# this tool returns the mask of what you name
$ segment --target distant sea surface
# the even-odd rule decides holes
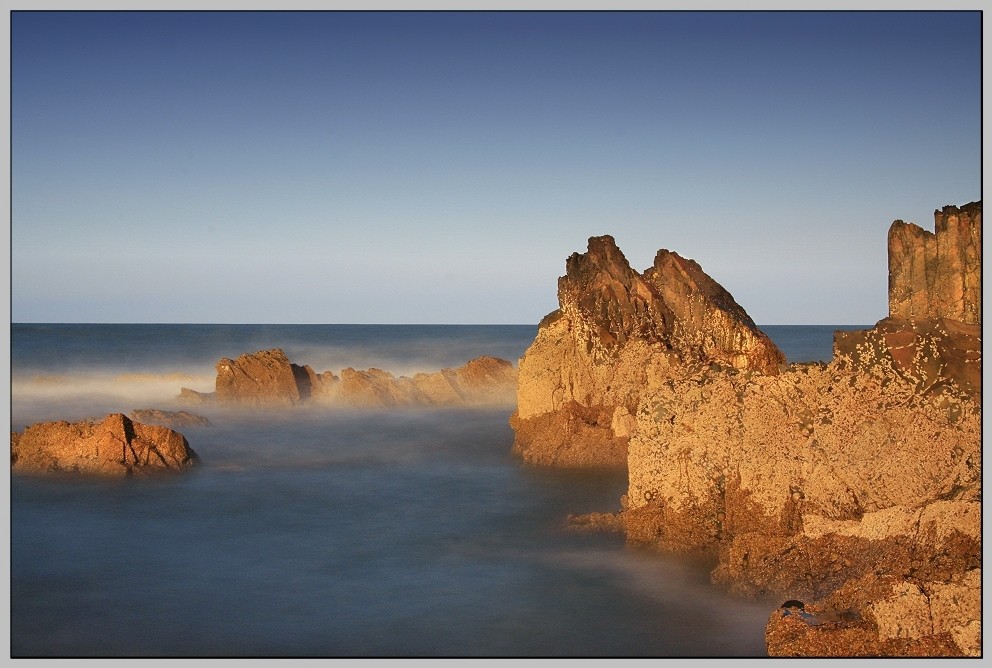
[[[181,429],[203,462],[193,473],[160,480],[99,481],[10,478],[10,641],[12,657],[420,657],[677,657],[764,656],[763,627],[775,602],[748,602],[727,597],[708,583],[710,565],[624,547],[622,536],[568,533],[564,527],[567,514],[617,510],[627,483],[623,475],[528,468],[512,456],[508,408],[369,410],[310,408],[244,411],[177,404],[180,387],[212,392],[218,359],[278,347],[293,361],[320,371],[377,367],[401,376],[456,366],[484,354],[517,362],[533,339],[537,326],[21,324],[11,325],[11,430],[47,420],[75,420],[143,408],[187,410],[209,418],[211,425]],[[791,361],[829,361],[834,326],[764,326]]]

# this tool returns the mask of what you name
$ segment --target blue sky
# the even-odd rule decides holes
[[[14,322],[534,323],[557,306],[556,283],[569,253],[585,250],[589,235],[612,234],[636,270],[646,269],[660,247],[697,260],[761,324],[870,324],[887,315],[886,233],[893,219],[909,220],[932,230],[934,209],[981,199],[981,15],[976,12],[317,12],[14,12],[11,23],[11,317]]]

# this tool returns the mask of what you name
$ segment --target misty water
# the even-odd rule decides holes
[[[627,482],[622,474],[537,469],[511,456],[510,406],[457,409],[350,410],[309,407],[275,410],[240,410],[178,404],[179,387],[211,392],[218,359],[275,347],[318,371],[376,367],[401,375],[453,367],[485,353],[516,362],[537,332],[534,326],[13,325],[11,331],[11,429],[18,430],[37,421],[94,417],[142,408],[189,411],[209,418],[210,425],[180,428],[203,463],[191,473],[160,479],[99,480],[10,477],[10,628],[12,657],[44,656],[517,657],[667,657],[764,655],[763,628],[774,603],[731,599],[709,583],[710,564],[630,548],[619,535],[568,532],[567,514],[617,510]],[[833,327],[765,327],[792,361],[829,360]]]

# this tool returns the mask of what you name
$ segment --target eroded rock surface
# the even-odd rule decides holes
[[[627,444],[644,389],[688,368],[718,367],[763,374],[776,374],[784,365],[785,357],[727,292],[695,263],[665,249],[658,251],[653,266],[642,274],[633,270],[611,236],[591,237],[586,254],[575,253],[566,260],[566,275],[558,280],[559,309],[543,318],[536,338],[519,363],[517,410],[511,420],[515,435],[514,451],[532,464],[575,467],[625,467],[627,462]]]
[[[135,422],[122,414],[111,414],[99,421],[84,421],[73,423],[62,421],[39,423],[29,426],[21,433],[11,432],[11,470],[15,473],[76,473],[115,477],[187,471],[198,463],[198,457],[181,434],[166,427]]]
[[[871,330],[837,331],[834,336],[834,358],[846,357],[853,368],[866,373],[881,372],[894,373],[913,384],[917,393],[934,395],[962,392],[976,399],[981,396],[981,323],[967,323],[947,318],[910,320],[891,316],[880,321]]]

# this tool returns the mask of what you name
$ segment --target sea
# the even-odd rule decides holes
[[[378,367],[399,376],[459,366],[476,357],[490,354],[516,363],[536,335],[536,325],[306,325],[46,324],[13,323],[10,340],[10,419],[13,432],[39,421],[84,419],[138,409],[185,410],[207,418],[210,424],[180,428],[202,463],[190,473],[152,479],[10,478],[10,657],[192,658],[196,657],[371,658],[763,657],[763,629],[778,600],[752,601],[731,597],[709,581],[712,563],[627,546],[619,534],[568,531],[568,514],[617,511],[626,488],[624,473],[544,469],[526,465],[512,454],[511,406],[374,410],[319,407],[239,410],[179,403],[180,388],[211,392],[219,359],[276,347],[318,372]],[[762,327],[792,361],[829,361],[834,330],[861,326],[795,326]]]

